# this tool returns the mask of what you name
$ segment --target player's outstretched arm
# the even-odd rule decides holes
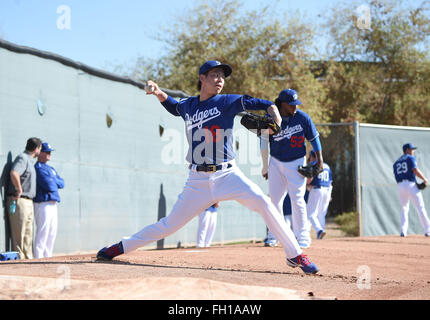
[[[145,85],[145,90],[147,94],[154,95],[158,98],[159,101],[164,107],[168,112],[175,116],[180,116],[180,115],[177,109],[178,102],[163,91],[158,87],[157,83],[151,80],[148,80]]]
[[[145,90],[147,94],[151,94],[156,96],[160,102],[163,102],[167,100],[168,96],[166,93],[162,91],[154,81],[150,80],[149,79],[146,83]]]

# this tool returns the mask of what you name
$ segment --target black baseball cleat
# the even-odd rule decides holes
[[[98,261],[110,261],[115,257],[124,253],[122,242],[113,245],[109,247],[105,247],[98,251],[97,255],[96,257]]]

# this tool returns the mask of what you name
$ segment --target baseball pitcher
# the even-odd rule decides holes
[[[224,95],[220,94],[224,86],[225,80],[232,72],[232,68],[226,64],[212,60],[206,62],[200,67],[198,87],[200,95],[187,98],[178,102],[161,90],[155,82],[148,81],[147,86],[153,88],[146,93],[156,96],[165,109],[174,116],[183,118],[185,125],[185,129],[189,147],[187,156],[189,175],[184,188],[168,216],[128,237],[124,237],[120,242],[98,252],[97,259],[102,260],[109,260],[123,253],[128,253],[138,248],[166,237],[178,230],[201,212],[214,203],[234,199],[251,210],[259,213],[271,231],[281,243],[285,252],[288,265],[292,267],[300,267],[305,273],[310,274],[318,272],[318,267],[307,258],[303,253],[293,234],[277,209],[259,187],[245,176],[235,163],[235,155],[233,149],[233,130],[234,118],[237,114],[246,110],[265,110],[279,126],[282,120],[276,107],[272,102],[243,95],[230,94]]]

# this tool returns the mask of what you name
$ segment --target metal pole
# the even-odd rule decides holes
[[[355,137],[355,163],[356,185],[356,203],[357,217],[359,232],[359,236],[362,236],[363,232],[362,231],[362,218],[361,195],[361,186],[360,159],[359,136],[359,129],[360,125],[358,121],[354,121]]]

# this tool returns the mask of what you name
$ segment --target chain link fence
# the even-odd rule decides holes
[[[356,167],[355,136],[355,130],[354,123],[331,123],[329,124],[320,124],[316,125],[317,129],[320,133],[320,138],[323,150],[323,154],[324,162],[330,166],[333,176],[333,183],[332,200],[330,203],[327,215],[328,218],[333,218],[340,214],[348,212],[357,212],[356,195]]]

